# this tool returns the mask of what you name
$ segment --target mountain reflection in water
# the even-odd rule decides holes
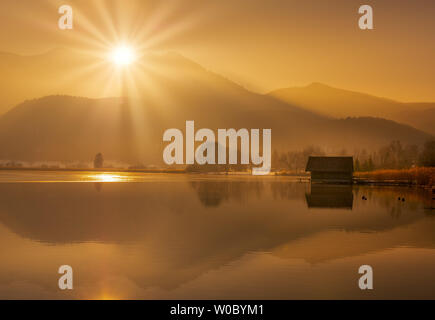
[[[380,188],[357,186],[341,189],[319,188],[284,177],[270,177],[149,174],[143,177],[129,177],[130,182],[54,183],[0,183],[0,298],[148,298],[188,299],[196,298],[435,298],[435,222],[433,211],[425,209],[425,201],[431,197],[426,191],[408,188]],[[57,287],[57,268],[64,264],[72,265],[76,276],[75,290],[62,293]],[[363,264],[373,265],[375,274],[374,291],[364,292],[357,287],[358,267]],[[398,196],[406,198],[406,202],[398,201]],[[70,176],[68,181],[80,178]]]

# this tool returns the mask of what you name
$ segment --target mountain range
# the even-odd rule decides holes
[[[433,125],[435,118],[435,103],[405,103],[357,92],[335,88],[319,83],[313,83],[305,87],[293,87],[280,89],[270,92],[269,95],[291,104],[297,105],[303,108],[317,113],[323,115],[336,118],[351,117],[380,117],[406,124],[435,135],[435,126]]]
[[[5,71],[0,84],[5,89],[0,101],[0,108],[4,113],[0,117],[0,159],[8,159],[30,161],[53,160],[65,161],[78,160],[91,160],[97,152],[102,152],[106,159],[162,165],[163,133],[168,128],[184,129],[186,120],[194,120],[196,129],[205,128],[272,128],[272,149],[285,151],[304,148],[309,145],[317,145],[332,153],[345,149],[351,152],[360,149],[374,150],[394,140],[399,140],[406,144],[421,144],[433,137],[433,131],[424,132],[419,126],[411,127],[412,123],[400,123],[390,120],[388,114],[402,114],[404,119],[413,119],[405,113],[410,112],[418,119],[417,113],[432,109],[432,104],[416,104],[414,109],[407,105],[379,98],[353,93],[349,93],[348,114],[343,106],[347,104],[345,99],[331,98],[335,94],[347,97],[348,92],[318,84],[314,84],[305,88],[279,90],[269,94],[254,93],[176,53],[148,53],[143,55],[137,63],[137,68],[128,72],[110,74],[110,67],[96,57],[75,50],[59,49],[37,56],[26,57],[0,53],[0,68]],[[123,79],[126,87],[119,86],[120,80],[109,78],[116,74]],[[11,108],[6,106],[18,100],[27,100]],[[321,112],[321,101],[330,113]],[[122,89],[123,98],[106,98],[119,95]],[[385,105],[385,113],[376,113]],[[283,91],[292,92],[284,96]]]

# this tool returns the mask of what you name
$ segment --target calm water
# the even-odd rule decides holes
[[[262,298],[269,299],[320,298],[424,298],[435,299],[435,213],[431,208],[431,195],[425,191],[408,188],[313,186],[284,177],[272,177],[97,173],[25,172],[0,171],[0,298],[74,298],[97,299],[103,298],[178,299]],[[58,267],[65,264],[72,265],[74,272],[74,291],[65,292],[58,290]],[[361,291],[358,287],[358,267],[364,264],[372,265],[374,272],[374,291]],[[398,197],[405,197],[406,202],[398,201]],[[364,194],[369,200],[362,200]]]

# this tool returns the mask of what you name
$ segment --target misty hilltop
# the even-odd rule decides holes
[[[272,128],[272,149],[277,150],[299,150],[310,145],[318,145],[333,153],[345,149],[351,152],[360,149],[373,150],[394,140],[399,140],[406,144],[422,144],[432,136],[411,127],[380,118],[351,118],[338,120],[319,117],[282,104],[274,100],[262,101],[266,105],[261,108],[246,96],[244,101],[236,100],[232,103],[229,99],[218,104],[204,104],[201,97],[190,97],[183,101],[183,97],[172,97],[179,103],[169,104],[160,104],[151,100],[133,100],[117,98],[97,99],[80,98],[68,96],[51,96],[22,103],[0,118],[0,159],[8,159],[30,161],[72,161],[76,160],[88,161],[98,152],[102,152],[106,159],[118,160],[124,162],[162,165],[162,153],[165,145],[162,141],[163,132],[170,128],[178,128],[184,131],[185,120],[195,120],[196,130],[205,127],[215,130],[219,128]]]
[[[115,71],[99,74],[98,70],[104,66],[103,62],[88,70],[79,67],[91,63],[93,58],[73,50],[59,49],[40,56],[26,57],[0,54],[0,66],[15,70],[16,78],[9,82],[2,78],[5,89],[0,105],[9,100],[20,99],[24,101],[0,116],[0,159],[31,161],[57,160],[61,161],[90,160],[98,152],[102,152],[106,159],[161,165],[164,145],[162,138],[164,130],[171,128],[184,129],[186,120],[195,120],[195,129],[208,128],[215,130],[222,128],[247,128],[272,129],[272,149],[284,151],[300,149],[310,145],[318,145],[333,153],[345,149],[351,152],[357,149],[373,150],[394,140],[399,140],[406,144],[420,145],[433,136],[410,126],[371,116],[335,119],[308,109],[302,103],[283,101],[273,96],[254,93],[227,79],[176,53],[149,53],[142,56],[135,69],[121,74]],[[109,95],[125,98],[100,98]]]
[[[433,123],[435,120],[435,103],[404,103],[363,93],[340,89],[319,83],[313,83],[305,87],[293,87],[280,89],[273,91],[268,94],[281,100],[290,103],[319,114],[331,117],[340,118],[349,117],[380,117],[393,120],[402,123],[410,125],[424,131],[435,134],[435,127]]]

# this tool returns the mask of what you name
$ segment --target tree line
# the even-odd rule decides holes
[[[396,140],[376,150],[370,152],[365,149],[358,150],[350,153],[345,150],[340,151],[337,155],[344,156],[353,156],[354,160],[354,167],[355,171],[371,171],[379,169],[405,169],[419,166],[430,167],[435,167],[435,140],[430,140],[420,147],[416,145],[403,145],[400,141]],[[298,151],[279,152],[275,150],[272,156],[272,168],[276,171],[282,170],[297,171],[304,171],[309,156],[324,156],[331,155],[319,146],[310,146]]]

